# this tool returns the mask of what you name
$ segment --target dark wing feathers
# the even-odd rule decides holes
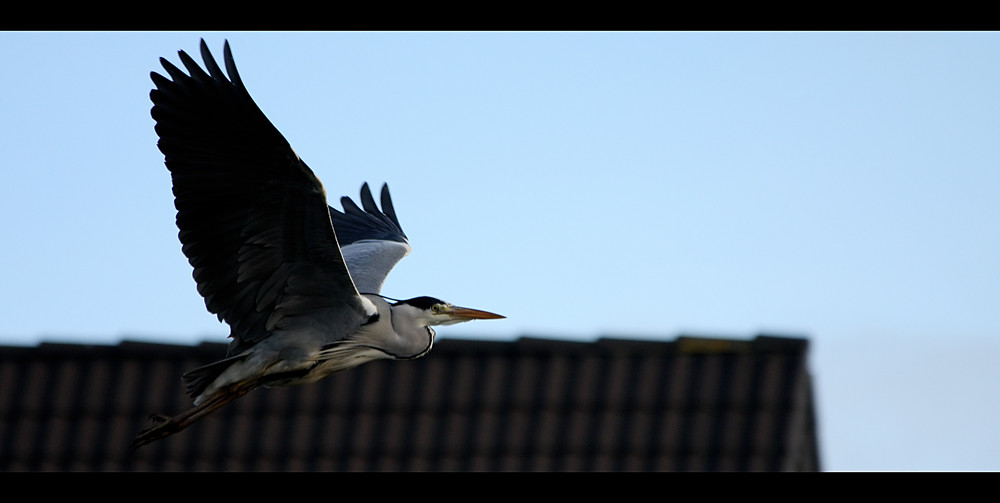
[[[387,185],[383,185],[381,193],[382,209],[378,208],[367,183],[361,187],[360,197],[361,207],[348,197],[341,198],[343,213],[330,206],[329,212],[339,241],[342,247],[342,254],[357,288],[364,293],[379,293],[387,276],[396,263],[408,254],[410,250],[407,238],[402,230],[393,208]]]
[[[364,183],[360,192],[363,209],[348,197],[341,197],[341,204],[345,211],[341,212],[331,206],[329,210],[339,243],[344,246],[363,240],[383,240],[407,243],[407,238],[400,225],[395,213],[387,185],[383,185],[381,192],[382,209],[380,211],[372,195],[368,184]]]
[[[223,50],[228,79],[202,40],[200,48],[207,72],[183,51],[178,52],[186,73],[164,59],[160,60],[170,79],[151,72],[155,88],[150,93],[159,145],[172,176],[179,235],[183,251],[194,269],[193,275],[208,309],[231,326],[231,356],[267,337],[274,328],[318,309],[326,309],[326,317],[343,309],[343,323],[353,323],[365,312],[341,254],[321,183],[257,106],[240,80],[227,42]]]
[[[387,184],[383,184],[380,196],[382,208],[382,212],[395,224],[402,235],[402,230],[395,212],[391,199]]]

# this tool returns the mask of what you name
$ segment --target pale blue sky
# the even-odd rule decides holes
[[[221,59],[222,41],[229,39],[242,77],[258,104],[325,184],[328,194],[356,196],[362,182],[391,184],[396,210],[415,250],[392,273],[383,292],[396,297],[428,295],[505,314],[509,319],[441,328],[440,335],[507,339],[524,335],[590,340],[600,336],[671,339],[682,333],[745,339],[761,332],[811,338],[824,466],[836,470],[1000,470],[1000,436],[997,432],[1000,340],[1000,227],[995,223],[1000,192],[1000,33],[420,33],[0,33],[0,149],[2,156],[0,259],[7,271],[0,292],[0,344],[33,344],[43,341],[116,343],[124,338],[182,343],[225,340],[227,329],[205,310],[177,241],[169,174],[163,166],[149,112],[149,73],[183,49],[196,56],[201,36]]]

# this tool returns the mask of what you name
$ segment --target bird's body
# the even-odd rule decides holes
[[[197,389],[194,404],[198,405],[224,387],[237,383],[258,380],[261,386],[283,386],[315,382],[332,373],[380,359],[412,359],[421,357],[431,350],[435,336],[434,330],[428,326],[419,326],[413,322],[420,311],[400,308],[395,309],[381,297],[376,295],[363,295],[376,308],[375,321],[362,324],[343,338],[331,341],[331,333],[327,325],[321,321],[309,326],[298,326],[289,331],[277,330],[249,350],[238,353],[235,357],[192,370],[184,375],[185,381],[190,382],[201,375],[202,370],[211,370],[220,364],[225,368],[201,389]],[[396,332],[396,325],[409,332]],[[379,346],[373,346],[371,341],[380,341]]]
[[[184,374],[183,381],[196,406],[176,417],[156,416],[159,423],[137,436],[133,448],[179,431],[222,405],[259,387],[310,383],[333,373],[378,359],[413,359],[427,354],[436,336],[431,326],[503,316],[455,306],[429,296],[389,302],[380,293],[386,275],[411,249],[396,216],[387,187],[382,186],[380,209],[366,184],[362,185],[360,207],[347,197],[342,198],[343,213],[327,205],[324,186],[258,108],[241,82],[227,42],[224,49],[225,76],[202,40],[200,49],[208,73],[183,51],[178,53],[188,75],[161,57],[161,62],[171,79],[150,73],[156,88],[150,94],[160,147],[172,177],[180,241],[208,310],[230,326],[232,340],[225,358]]]

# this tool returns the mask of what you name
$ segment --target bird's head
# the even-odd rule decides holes
[[[393,306],[393,310],[406,310],[411,312],[413,316],[425,326],[440,325],[449,325],[477,319],[501,319],[506,317],[504,316],[485,311],[457,306],[433,297],[421,296],[396,302]]]

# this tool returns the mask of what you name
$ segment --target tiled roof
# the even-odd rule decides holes
[[[667,342],[602,339],[592,343],[524,338],[509,343],[440,338],[431,354],[419,360],[373,362],[306,386],[255,390],[181,432],[132,452],[128,445],[152,412],[178,413],[191,406],[178,377],[185,371],[224,355],[225,344],[182,346],[127,342],[112,346],[42,344],[36,347],[0,347],[0,471],[751,471],[819,470],[819,460],[806,339],[760,336],[747,341],[683,337]]]

